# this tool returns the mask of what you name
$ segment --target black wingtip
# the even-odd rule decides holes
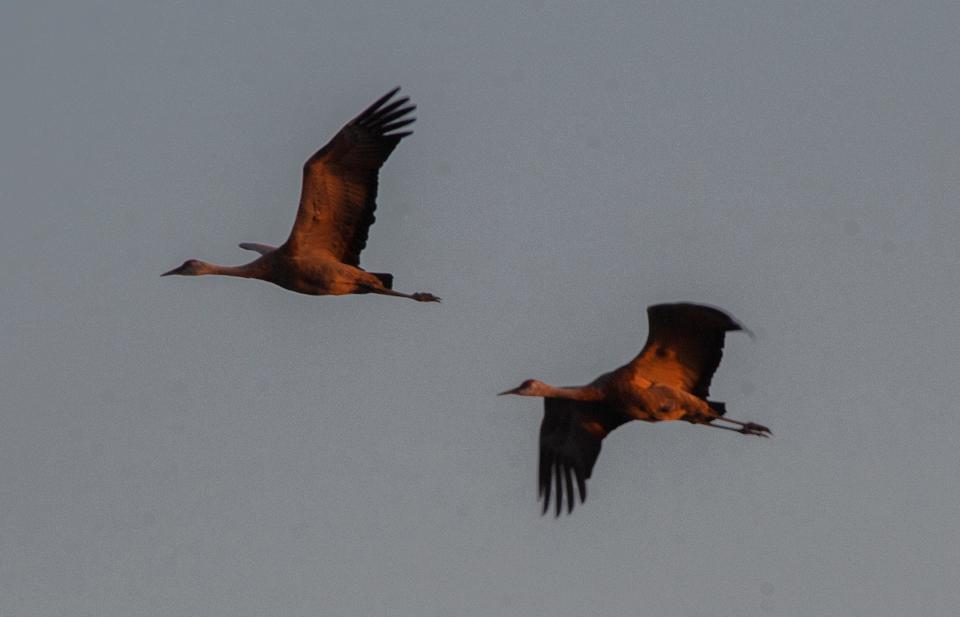
[[[555,518],[559,517],[562,510],[563,496],[563,491],[560,465],[558,463],[554,468],[555,490]]]
[[[577,493],[579,492],[580,504],[585,503],[587,495],[586,478],[574,467],[566,465],[558,459],[554,459],[541,468],[538,481],[538,495],[541,502],[541,516],[545,516],[552,509],[554,518],[558,518],[565,513],[571,515],[577,503]]]
[[[389,100],[400,90],[400,86],[397,86],[371,104],[352,121],[354,123],[359,123],[366,119],[374,113]]]
[[[541,458],[538,475],[539,491],[539,495],[543,501],[543,505],[541,515],[545,515],[549,507],[551,491],[551,461],[546,458]]]
[[[403,97],[384,106],[380,106],[371,110],[362,117],[357,119],[357,124],[371,128],[377,128],[390,120],[403,115],[409,111],[399,110],[396,109],[410,100],[406,97]]]
[[[754,336],[752,332],[723,309],[706,304],[682,302],[651,305],[647,307],[648,318],[652,321],[657,320],[667,323],[684,323],[728,332],[737,331],[743,331],[753,338]]]
[[[416,109],[414,105],[388,113],[378,111],[368,119],[363,122],[363,126],[368,128],[374,130],[384,133],[388,131],[385,127],[398,121],[403,120],[405,115]]]
[[[414,117],[390,123],[380,127],[382,132],[388,136],[390,132],[408,125],[413,123],[417,119]]]

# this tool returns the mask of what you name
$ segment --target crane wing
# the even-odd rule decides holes
[[[675,304],[661,304],[648,307],[649,334],[645,345],[639,355],[625,367],[628,372],[654,382],[666,384],[683,390],[705,399],[713,376],[721,360],[726,332],[746,330],[730,316],[716,308],[700,305],[679,303]]]
[[[578,486],[581,502],[586,500],[586,480],[591,476],[592,470],[600,452],[602,439],[613,430],[631,419],[601,402],[589,402],[555,398],[544,398],[545,414],[541,425],[538,480],[540,497],[543,501],[543,514],[549,509],[553,489],[556,516],[561,513],[565,491],[568,513],[572,512],[575,499],[573,485],[574,479]]]
[[[349,265],[359,266],[359,255],[366,245],[369,227],[374,223],[378,180],[378,171],[402,138],[411,135],[412,131],[394,132],[414,122],[415,118],[406,116],[416,107],[405,97],[390,101],[400,88],[396,88],[379,99],[346,125],[304,164],[302,190],[299,208],[288,243],[294,255],[324,252]]]

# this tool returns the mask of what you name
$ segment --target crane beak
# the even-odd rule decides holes
[[[500,396],[505,395],[516,394],[517,392],[520,388],[518,387],[516,388],[511,389],[501,392],[500,392],[496,395]]]
[[[178,275],[183,274],[186,267],[186,263],[182,265],[177,267],[162,274],[160,276]]]

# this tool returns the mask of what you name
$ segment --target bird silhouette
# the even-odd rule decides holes
[[[703,305],[680,303],[648,306],[649,333],[646,343],[638,356],[624,366],[600,376],[588,385],[576,387],[555,387],[531,378],[512,390],[499,393],[544,398],[545,413],[541,424],[538,484],[544,514],[548,511],[553,491],[556,516],[561,513],[565,493],[568,514],[573,511],[575,498],[573,483],[577,483],[582,504],[586,498],[586,480],[590,477],[604,437],[621,425],[632,420],[655,422],[677,420],[764,437],[772,435],[771,431],[762,425],[726,418],[724,403],[707,400],[711,379],[721,360],[725,334],[732,331],[750,332],[721,310]],[[718,420],[735,426],[715,424]]]
[[[240,266],[223,266],[192,259],[163,274],[193,276],[211,274],[260,279],[299,293],[314,295],[376,294],[408,298],[422,302],[440,302],[439,297],[423,292],[408,294],[393,290],[393,274],[368,272],[359,267],[359,257],[367,242],[369,228],[374,223],[379,169],[402,139],[410,135],[412,131],[395,132],[415,121],[407,115],[415,109],[407,97],[391,100],[400,88],[395,88],[375,102],[342,128],[327,144],[308,159],[304,166],[300,204],[290,236],[280,247],[254,243],[240,243],[240,247],[262,254],[258,259]]]

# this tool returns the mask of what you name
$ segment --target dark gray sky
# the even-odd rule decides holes
[[[960,290],[960,6],[953,2],[764,2],[480,3],[235,3],[7,2],[0,13],[0,198],[5,216],[0,236],[0,616],[559,616],[948,615],[960,604],[960,414],[956,408]],[[770,425],[776,438],[762,441],[681,424],[626,426],[606,440],[586,505],[562,520],[540,519],[534,490],[540,402],[493,396],[531,376],[558,384],[583,383],[631,358],[646,339],[645,305],[674,299],[723,306],[760,336],[731,336],[713,390],[735,417]],[[397,83],[419,106],[416,133],[396,151],[382,172],[380,207],[363,265],[395,273],[398,289],[435,291],[442,306],[375,297],[312,298],[249,280],[159,278],[189,256],[230,264],[248,259],[237,241],[282,242],[294,217],[303,161],[359,110]]]

